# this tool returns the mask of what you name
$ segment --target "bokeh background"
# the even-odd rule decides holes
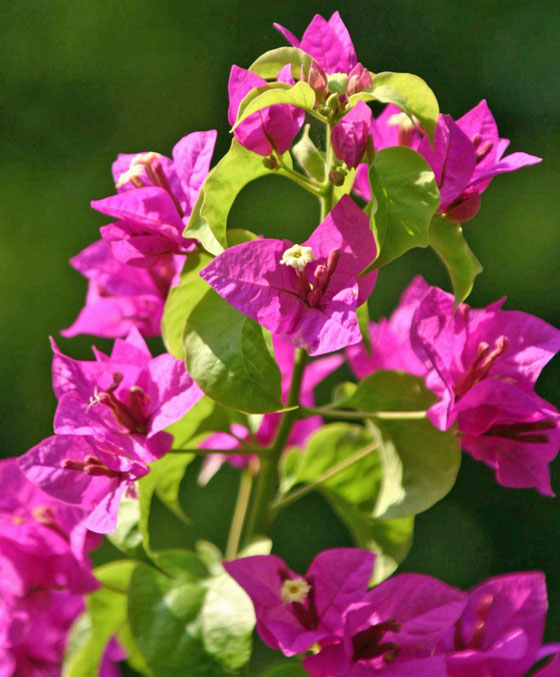
[[[467,239],[485,267],[469,300],[476,307],[507,294],[507,307],[533,313],[560,327],[560,232],[558,214],[559,185],[560,93],[557,1],[426,0],[260,2],[235,0],[210,0],[204,4],[178,0],[29,0],[4,4],[0,43],[2,134],[0,172],[0,305],[0,369],[1,455],[18,455],[51,433],[55,401],[50,385],[49,333],[59,339],[63,351],[86,359],[92,338],[61,339],[57,333],[73,321],[83,303],[87,283],[68,266],[68,259],[96,238],[105,218],[89,209],[89,201],[112,193],[110,165],[117,152],[170,151],[177,139],[194,130],[216,128],[219,132],[216,159],[229,147],[226,86],[231,63],[247,67],[260,53],[285,43],[271,25],[276,20],[300,35],[316,11],[327,16],[338,8],[351,33],[360,60],[373,70],[411,71],[423,77],[435,91],[442,111],[458,117],[485,97],[512,148],[543,156],[543,165],[498,177],[483,196],[482,211],[464,227]],[[541,569],[547,573],[550,603],[547,637],[560,639],[560,499],[544,498],[533,491],[509,490],[496,485],[490,470],[465,455],[458,482],[446,499],[417,519],[413,549],[401,569],[434,575],[466,588],[487,576],[513,570]],[[276,176],[246,187],[232,211],[231,225],[302,241],[317,223],[318,210],[313,198]],[[162,508],[154,515],[161,544],[189,546],[200,535],[223,545],[228,527],[222,520],[237,490],[235,473],[227,468],[201,493],[193,471],[184,482],[182,497],[195,525],[188,531]],[[276,551],[296,569],[304,569],[318,549],[349,544],[348,536],[319,497],[314,494],[284,513],[271,529]],[[432,283],[449,288],[445,270],[430,251],[414,251],[382,271],[371,305],[374,317],[390,313],[405,285],[419,271]],[[536,388],[542,396],[560,405],[560,360],[548,365]],[[251,674],[257,674],[270,657],[259,643]],[[560,494],[560,463],[552,465],[553,486]],[[106,546],[98,560],[116,555]],[[94,339],[97,346],[108,349],[110,342]],[[320,394],[328,398],[329,383]]]

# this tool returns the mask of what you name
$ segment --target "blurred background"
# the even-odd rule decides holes
[[[215,128],[219,131],[216,160],[228,149],[227,82],[231,63],[246,67],[261,53],[285,43],[271,25],[276,20],[300,36],[314,14],[339,10],[352,35],[359,60],[374,71],[408,71],[422,76],[437,94],[441,110],[457,118],[485,97],[513,151],[521,150],[544,157],[542,165],[498,177],[483,196],[481,212],[463,228],[470,245],[485,267],[468,302],[478,307],[507,294],[507,308],[529,311],[560,327],[559,281],[560,227],[558,216],[560,92],[557,1],[435,0],[269,3],[235,0],[196,3],[179,0],[29,0],[4,5],[0,57],[3,74],[0,185],[1,214],[0,247],[1,310],[0,454],[17,456],[51,433],[55,399],[51,391],[49,333],[57,338],[63,351],[81,359],[90,356],[91,337],[63,340],[57,333],[72,323],[85,299],[86,281],[68,266],[68,259],[98,237],[98,227],[108,220],[89,208],[89,201],[114,192],[109,166],[118,152],[158,151],[168,155],[177,140],[191,131]],[[452,584],[468,588],[486,576],[514,570],[542,569],[547,573],[550,603],[547,636],[560,640],[560,499],[545,498],[530,490],[508,490],[497,485],[490,470],[465,455],[457,484],[447,498],[417,519],[413,549],[401,569],[435,575]],[[232,211],[230,225],[302,241],[318,222],[318,208],[313,198],[276,176],[246,187]],[[351,542],[320,497],[313,495],[284,512],[271,529],[275,551],[297,569],[304,569],[318,550]],[[236,490],[236,474],[226,467],[202,493],[192,471],[183,484],[183,500],[195,526],[187,533],[170,514],[155,513],[161,544],[188,545],[201,535],[223,546],[228,526],[221,519]],[[389,314],[408,281],[420,272],[432,283],[450,289],[444,269],[431,252],[415,250],[382,271],[372,302],[373,317]],[[540,395],[560,405],[560,359],[548,365],[536,388]],[[270,659],[259,644],[252,675]],[[552,464],[553,486],[560,493],[560,464]],[[111,342],[94,339],[99,348],[108,349]],[[114,556],[107,546],[98,559]],[[328,398],[330,385],[325,384],[320,395]],[[156,339],[151,348],[162,350]]]

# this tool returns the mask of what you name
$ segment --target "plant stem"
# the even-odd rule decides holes
[[[256,533],[263,533],[270,520],[270,505],[278,484],[278,464],[290,434],[292,428],[298,417],[297,408],[283,414],[272,446],[266,449],[262,449],[259,455],[261,465],[258,477],[252,506],[245,538],[245,542]],[[297,350],[294,365],[291,384],[286,404],[288,406],[293,406],[298,404],[303,376],[308,357],[304,350]]]
[[[248,467],[241,472],[240,478],[239,489],[225,552],[225,559],[230,560],[236,557],[239,547],[241,536],[249,502],[252,486],[253,474]]]
[[[381,420],[421,420],[426,418],[426,411],[380,411],[376,412],[356,411],[350,411],[325,407],[300,407],[297,414],[306,416],[319,415],[326,418],[330,418],[346,420],[360,420],[365,418],[369,418]]]
[[[332,129],[330,123],[326,124],[326,162],[327,164],[326,171],[328,186],[324,194],[320,199],[321,207],[321,213],[320,218],[321,222],[325,219],[327,215],[333,207],[333,195],[334,187],[332,183],[330,182],[329,177],[331,171],[334,167],[333,158],[333,152],[331,140],[331,133]]]
[[[247,455],[258,454],[260,450],[256,448],[246,447],[241,447],[233,449],[196,448],[182,449],[172,448],[166,453],[184,453],[198,455],[218,454],[231,455]]]
[[[278,171],[280,173],[293,181],[314,195],[322,199],[328,190],[328,186],[319,183],[290,168],[281,161],[281,157],[278,156],[281,166]]]
[[[377,443],[372,443],[357,452],[348,458],[332,467],[323,473],[312,482],[288,494],[272,503],[271,507],[274,511],[278,511],[295,502],[311,492],[327,480],[361,460],[379,447]]]

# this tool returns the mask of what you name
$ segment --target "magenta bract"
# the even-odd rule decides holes
[[[445,653],[449,677],[482,677],[489,674],[498,677],[522,677],[537,660],[541,648],[548,604],[544,575],[540,571],[515,574],[508,574],[491,578],[477,586],[469,594],[464,611],[454,628],[450,630],[438,645],[438,653]]]
[[[465,606],[466,594],[430,577],[412,574],[404,574],[387,580],[371,589],[360,602],[349,605],[344,614],[343,632],[338,636],[332,636],[321,642],[323,648],[318,654],[304,659],[303,665],[312,677],[362,677],[379,673],[386,675],[408,677],[413,675],[446,677],[445,662],[442,657],[432,655],[437,643],[459,618]]]
[[[355,549],[343,548],[324,551],[315,557],[304,577],[289,569],[281,558],[273,555],[248,557],[224,563],[225,569],[245,590],[253,602],[257,619],[257,631],[265,643],[289,656],[305,651],[317,642],[341,631],[344,611],[351,604],[362,599],[366,593],[371,576],[375,557],[372,553]]]
[[[559,414],[556,409],[533,393],[535,382],[542,369],[560,348],[560,331],[540,319],[522,312],[501,310],[502,300],[484,309],[472,309],[466,304],[461,304],[455,313],[453,296],[432,286],[427,292],[415,312],[411,327],[411,345],[428,370],[426,384],[441,399],[427,412],[430,419],[439,429],[446,430],[456,421],[466,450],[495,469],[498,482],[513,487],[535,487],[542,493],[551,495],[548,464],[556,455],[560,441],[559,432]]]
[[[103,241],[96,241],[70,260],[71,265],[89,280],[85,306],[72,326],[60,333],[67,338],[82,334],[114,338],[126,336],[134,327],[144,336],[156,336],[161,334],[161,320],[165,301],[170,288],[176,280],[185,260],[184,255],[174,255],[169,263],[157,265],[144,269],[124,263],[115,257],[109,244]]]
[[[349,169],[356,168],[361,161],[366,149],[369,131],[372,120],[372,114],[370,109],[363,101],[359,101],[342,119],[332,130],[332,143],[335,154],[339,159],[343,160]]]
[[[276,151],[281,154],[290,149],[293,140],[303,124],[306,113],[300,108],[284,104],[277,104],[252,114],[234,130],[234,134],[239,143],[248,149],[260,155],[267,156]],[[265,80],[253,73],[237,66],[232,66],[228,85],[229,99],[228,119],[231,126],[235,125],[239,106],[245,96],[253,89],[268,84]],[[278,80],[293,84],[289,65],[279,73]]]
[[[287,334],[295,346],[305,349],[311,355],[324,354],[358,342],[362,339],[356,316],[356,307],[367,299],[375,284],[376,271],[358,280],[358,275],[375,258],[376,246],[367,216],[345,195],[303,245],[294,245],[288,240],[262,239],[241,244],[230,248],[218,256],[201,272],[201,276],[222,296],[238,310],[254,319],[275,334]]]
[[[328,21],[320,15],[315,15],[311,22],[305,31],[300,42],[289,30],[276,23],[274,25],[292,45],[301,49],[313,57],[320,67],[324,68],[329,73],[339,72],[348,73],[357,65],[357,58],[351,38],[338,12],[334,12]]]
[[[147,267],[171,264],[173,254],[186,253],[196,245],[196,241],[184,238],[182,234],[195,203],[199,191],[208,172],[217,133],[213,130],[205,132],[195,132],[181,139],[173,148],[173,160],[157,153],[120,154],[112,167],[118,194],[91,203],[93,208],[119,220],[101,229],[102,238],[111,245],[115,258],[132,265]]]
[[[413,351],[410,341],[410,329],[413,316],[420,302],[430,287],[421,277],[417,275],[403,293],[395,310],[387,321],[384,317],[377,323],[371,322],[369,327],[371,344],[371,352],[367,351],[363,343],[348,347],[346,352],[349,363],[355,375],[361,380],[376,371],[384,369],[389,370],[400,370],[418,376],[425,376],[428,370]]]

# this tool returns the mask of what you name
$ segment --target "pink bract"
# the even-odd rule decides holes
[[[298,107],[282,104],[277,104],[252,114],[234,129],[234,135],[241,145],[258,154],[268,156],[274,151],[282,154],[291,148],[292,142],[304,122],[305,112]],[[266,80],[247,70],[234,65],[231,70],[228,86],[229,98],[228,120],[232,127],[236,123],[239,106],[245,96],[253,89],[267,84]],[[278,81],[293,83],[289,65],[279,73]]]
[[[371,553],[356,549],[343,548],[324,551],[315,557],[304,577],[289,569],[281,558],[273,555],[248,557],[224,563],[225,569],[247,593],[253,602],[257,619],[257,631],[265,643],[289,656],[305,651],[315,643],[341,631],[344,612],[348,605],[362,599],[366,592],[372,572],[375,556]]]
[[[217,257],[201,272],[201,276],[223,297],[241,312],[254,319],[274,334],[286,334],[296,346],[304,349],[311,355],[318,355],[334,351],[360,341],[361,337],[355,309],[371,294],[376,278],[375,271],[358,280],[358,276],[375,257],[376,247],[368,218],[348,196],[344,196],[301,247],[311,250],[312,260],[300,271],[282,262],[284,255],[294,247],[289,240],[261,239],[231,247]]]

